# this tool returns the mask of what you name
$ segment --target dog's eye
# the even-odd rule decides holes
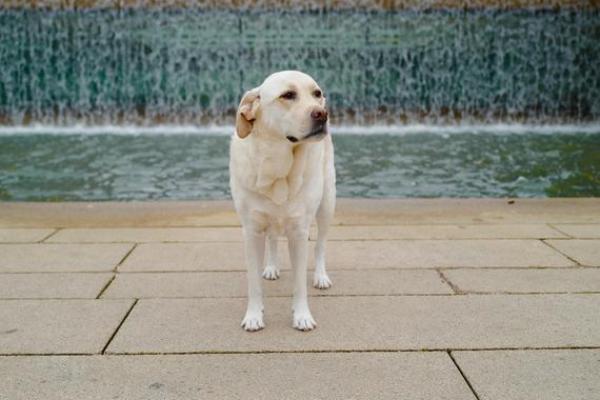
[[[320,89],[319,91],[318,89],[314,91],[313,94],[316,98],[320,98],[322,97],[322,93]]]
[[[279,97],[287,100],[291,100],[295,99],[297,95],[296,92],[292,91],[288,91],[286,92]]]

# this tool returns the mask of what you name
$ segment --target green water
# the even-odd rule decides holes
[[[447,135],[421,133],[405,135],[335,135],[338,197],[555,197],[600,196],[600,134],[457,134]],[[73,200],[225,199],[229,197],[228,178],[228,137],[219,135],[16,135],[0,137],[0,200],[56,201]]]

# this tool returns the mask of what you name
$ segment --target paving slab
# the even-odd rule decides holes
[[[104,298],[163,298],[192,297],[244,297],[247,293],[246,272],[188,272],[186,273],[120,273],[103,294]],[[442,281],[436,271],[430,270],[380,270],[376,271],[330,271],[329,275],[334,284],[329,290],[321,290],[309,287],[309,296],[375,295],[430,294],[449,294],[453,293],[450,287]],[[264,296],[291,296],[293,291],[293,279],[291,271],[285,271],[276,282],[263,280]]]
[[[4,202],[0,210],[0,227],[62,227],[66,228],[115,227],[170,227],[179,226],[183,227],[200,226],[239,226],[239,221],[233,207],[233,201],[139,201],[125,202],[121,201],[109,202],[60,202],[52,203],[30,202]]]
[[[575,238],[587,239],[590,238],[596,238],[600,239],[600,224],[555,224],[554,226],[562,232],[566,234]]]
[[[454,357],[481,400],[534,400],[543,399],[566,400],[597,399],[600,392],[600,350],[545,350],[541,351],[496,351],[474,352],[453,352]]]
[[[465,269],[443,270],[442,272],[455,287],[464,293],[567,293],[600,292],[600,269],[580,268],[570,268],[566,269],[495,269],[481,270]]]
[[[459,267],[562,267],[576,265],[559,253],[538,240],[395,240],[389,241],[376,240],[372,241],[332,241],[327,244],[328,269],[360,269]],[[160,243],[139,245],[118,269],[125,272],[138,271],[245,271],[243,243],[216,243]],[[289,258],[286,245],[280,244],[279,258],[281,269],[289,269]],[[310,243],[311,255],[314,243]],[[313,265],[312,256],[308,264]]]
[[[69,353],[99,353],[108,341],[132,304],[132,300],[1,300],[0,305],[0,354],[46,354]]]
[[[250,354],[135,356],[33,357],[0,357],[0,392],[12,399],[76,400],[85,399],[125,399],[129,400],[174,399],[313,399],[346,399],[475,400],[460,374],[445,352],[430,353]]]
[[[563,238],[567,236],[545,224],[474,224],[472,225],[390,225],[368,226],[334,226],[329,229],[328,240],[369,240],[404,239],[528,239]],[[310,236],[316,240],[316,231]]]
[[[447,223],[452,224],[485,223],[501,224],[506,223],[600,223],[600,198],[526,199],[497,199],[489,198],[467,199],[450,199],[446,198],[430,199],[337,199],[335,224],[346,225],[380,225],[404,223],[431,224]]]
[[[538,240],[399,240],[395,241],[334,241],[327,244],[329,267],[336,268],[361,269],[366,268],[420,268],[443,267],[531,267],[541,266],[550,267],[570,266],[575,264]]]
[[[110,271],[117,265],[130,250],[133,245],[127,244],[0,244],[0,272],[79,272],[83,271],[92,272]]]
[[[54,229],[45,229],[25,228],[21,229],[17,228],[0,228],[0,243],[12,243],[35,242],[41,241],[55,231]]]
[[[231,243],[217,242],[215,243],[163,243],[139,244],[119,268],[120,271],[212,271],[245,270],[244,243]]]
[[[231,241],[238,242],[243,241],[243,236],[241,228],[237,227],[221,227],[219,228],[123,228],[63,229],[52,237],[46,242],[61,243],[97,243],[130,242],[142,243],[147,242],[210,242],[217,241],[226,242]]]
[[[239,325],[245,309],[246,299],[156,299],[140,300],[109,346],[108,351],[114,353],[210,352],[295,351],[318,351],[455,349],[600,346],[600,320],[597,313],[600,308],[600,295],[506,295],[363,297],[315,297],[310,300],[311,310],[319,326],[315,331],[306,333],[291,328],[291,300],[286,298],[266,298],[265,309],[266,329],[253,333],[244,332]]]
[[[479,199],[337,199],[335,224],[342,225],[430,224],[515,223],[600,223],[600,198],[538,199]],[[115,202],[32,203],[24,202],[4,202],[0,210],[0,227],[84,227],[149,227],[240,226],[231,200],[223,201],[207,201]]]
[[[600,292],[600,269],[584,268],[554,269],[548,268],[546,269],[465,269],[443,270],[442,272],[457,289],[464,293],[565,293]]]
[[[109,273],[29,273],[25,274],[4,274],[0,275],[0,299],[53,299],[87,298],[94,299],[112,278],[113,274]]]
[[[600,267],[600,240],[575,240],[549,240],[547,241],[550,245],[583,265],[588,266]]]

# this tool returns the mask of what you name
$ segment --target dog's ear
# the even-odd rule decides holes
[[[244,94],[238,108],[236,116],[236,130],[237,134],[240,138],[244,138],[249,135],[252,129],[260,101],[259,88],[254,88]]]

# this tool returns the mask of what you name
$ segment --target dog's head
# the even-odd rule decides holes
[[[280,138],[293,143],[320,140],[328,133],[328,116],[324,94],[315,81],[307,74],[297,71],[281,71],[273,74],[266,78],[262,85],[245,93],[240,103],[236,117],[236,130],[239,137],[244,138],[255,130],[264,134]]]

